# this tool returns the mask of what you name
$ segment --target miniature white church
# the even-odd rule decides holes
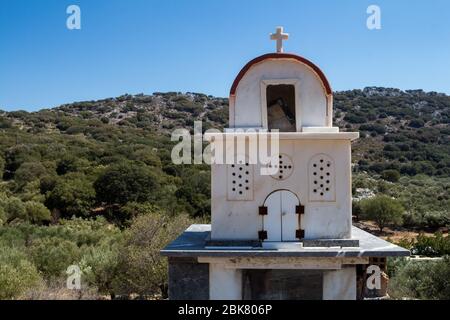
[[[365,277],[364,270],[371,263],[378,261],[385,266],[385,257],[395,255],[409,255],[408,251],[388,243],[352,226],[351,161],[351,142],[359,137],[358,132],[341,132],[333,124],[333,97],[330,85],[322,71],[310,61],[297,55],[283,53],[283,40],[289,39],[281,26],[271,37],[277,44],[277,52],[264,55],[252,60],[240,71],[231,88],[229,103],[229,128],[223,133],[210,134],[208,139],[215,141],[220,138],[228,140],[253,132],[264,132],[276,129],[279,152],[271,175],[261,174],[264,164],[250,162],[249,145],[238,152],[235,147],[227,148],[225,152],[241,153],[241,161],[230,163],[212,163],[211,168],[211,225],[194,225],[161,252],[169,258],[169,295],[173,299],[357,299],[357,277]]]
[[[283,53],[282,39],[287,39],[287,35],[279,27],[277,33],[271,36],[277,40],[277,53],[264,55],[249,62],[239,74],[233,84],[230,95],[230,128],[279,129],[279,171],[270,176],[258,174],[260,168],[251,168],[249,164],[233,165],[212,165],[212,221],[211,240],[224,239],[249,240],[257,238],[266,241],[295,241],[301,239],[351,239],[351,141],[358,137],[359,133],[339,132],[339,128],[332,126],[332,93],[329,83],[320,69],[311,62],[296,55]]]

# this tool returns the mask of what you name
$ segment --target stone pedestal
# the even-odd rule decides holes
[[[169,258],[169,300],[209,300],[209,264],[202,264],[198,263],[196,258]]]
[[[225,242],[216,243],[215,247],[208,246],[211,229],[211,225],[192,225],[177,239],[160,252],[169,258],[169,298],[174,300],[185,299],[207,300],[211,299],[232,300],[268,298],[273,299],[311,299],[338,300],[355,300],[357,296],[357,275],[356,268],[369,265],[371,260],[392,256],[396,257],[409,255],[409,251],[387,242],[357,228],[352,227],[352,238],[349,244],[358,246],[343,247],[339,246],[329,247],[305,247],[300,243],[287,243],[269,248],[260,244],[245,243],[245,246],[236,246],[236,242],[231,242],[232,248]]]

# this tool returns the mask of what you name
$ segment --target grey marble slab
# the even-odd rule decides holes
[[[211,226],[204,224],[192,225],[175,240],[161,251],[162,256],[175,257],[393,257],[410,256],[410,251],[388,242],[358,228],[354,226],[352,228],[352,240],[359,240],[359,247],[304,247],[297,243],[286,244],[283,248],[276,248],[270,249],[262,247],[256,247],[249,248],[248,246],[241,248],[234,246],[228,249],[226,246],[216,247],[207,246],[207,242],[210,238]]]

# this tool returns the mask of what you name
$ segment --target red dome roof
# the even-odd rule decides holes
[[[235,95],[238,85],[241,80],[250,68],[255,65],[265,60],[274,59],[293,59],[298,61],[310,67],[317,75],[320,79],[323,85],[327,95],[331,95],[332,91],[331,87],[327,79],[322,71],[314,64],[310,61],[300,56],[294,54],[284,53],[270,53],[258,57],[252,60],[245,65],[239,73],[234,81],[230,91],[230,95]]]

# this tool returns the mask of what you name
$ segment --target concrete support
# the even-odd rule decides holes
[[[196,258],[169,258],[169,279],[168,290],[170,300],[208,300],[209,296],[209,265],[198,263]]]
[[[356,300],[356,267],[350,266],[351,267],[346,267],[340,270],[328,271],[324,271],[323,282],[323,300]]]
[[[210,300],[242,300],[242,271],[238,269],[225,268],[223,265],[215,264],[210,264],[209,269],[209,277],[210,281],[209,285],[210,291]]]

